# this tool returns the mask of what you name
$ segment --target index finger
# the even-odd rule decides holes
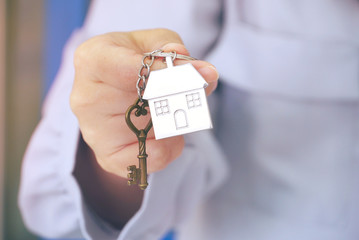
[[[123,32],[111,33],[98,36],[91,39],[82,44],[76,51],[74,61],[76,72],[83,72],[87,73],[86,80],[102,81],[122,90],[129,90],[133,88],[133,82],[137,80],[138,69],[140,69],[143,55],[144,52],[150,52],[164,46],[170,42],[178,44],[176,50],[184,54],[188,54],[184,47],[180,38],[177,34],[171,31],[163,29],[129,32]],[[162,68],[166,66],[158,60],[151,69]]]
[[[138,74],[141,74],[140,70],[142,66],[143,53],[152,51],[160,48],[167,52],[175,51],[176,53],[184,55],[189,55],[179,36],[174,32],[164,29],[157,29],[144,31],[109,33],[99,36],[87,41],[78,48],[75,54],[75,65],[76,75],[82,77],[74,79],[76,82],[81,81],[88,81],[103,82],[123,91],[129,91],[133,92],[135,84],[138,79]],[[194,66],[203,76],[210,85],[209,89],[216,84],[212,84],[218,79],[218,73],[212,65],[203,61],[190,61]],[[150,71],[165,68],[166,64],[160,60],[155,60]],[[188,61],[176,60],[175,64],[182,64]]]

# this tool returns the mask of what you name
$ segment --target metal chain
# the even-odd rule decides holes
[[[138,95],[141,102],[142,102],[142,96],[146,86],[146,82],[148,78],[150,73],[150,69],[155,59],[155,57],[153,56],[144,56],[142,60],[142,65],[138,73],[138,79],[136,85]],[[149,58],[149,62],[147,63],[146,64],[146,59]]]
[[[190,60],[196,60],[196,59],[189,56],[178,54],[174,51],[170,52],[163,52],[163,50],[159,49],[149,53],[145,53],[142,59],[142,65],[138,73],[138,79],[136,85],[138,96],[141,102],[143,101],[142,99],[143,93],[146,87],[146,83],[150,74],[151,69],[150,69],[154,62],[155,58],[165,58],[170,56],[173,62],[175,59]]]

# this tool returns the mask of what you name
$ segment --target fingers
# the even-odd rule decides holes
[[[147,169],[148,173],[152,173],[160,170],[165,168],[166,166],[180,155],[184,146],[184,140],[182,136],[179,136],[160,140],[150,139],[146,140],[146,147],[148,156],[147,159]],[[139,151],[138,142],[133,142],[117,152],[116,152],[109,156],[103,158],[96,156],[98,161],[102,168],[109,172],[113,173],[122,177],[127,178],[127,167],[131,165],[138,165],[138,160],[136,157]]]
[[[74,83],[82,85],[85,81],[102,82],[122,90],[130,91],[133,87],[133,83],[137,80],[136,76],[141,63],[142,58],[135,45],[131,46],[131,44],[126,42],[121,43],[119,42],[114,42],[111,36],[107,35],[102,35],[89,40],[80,46],[75,53],[74,60],[76,77]],[[117,44],[123,44],[120,46]],[[127,44],[127,46],[123,46],[123,45]]]
[[[166,49],[171,49],[188,54],[184,47],[180,38],[177,33],[164,29],[157,29],[153,30],[139,31],[124,33],[122,32],[106,34],[95,37],[82,44],[75,52],[74,61],[76,72],[87,72],[87,79],[91,79],[94,81],[102,81],[122,90],[131,91],[133,88],[133,84],[137,81],[139,68],[140,70],[143,54],[155,50],[167,45]],[[165,64],[157,60],[152,69],[165,68]]]
[[[191,61],[192,64],[205,80],[208,84],[209,84],[205,90],[206,90],[206,94],[209,95],[216,89],[218,82],[219,74],[215,67],[211,64],[207,62],[203,61],[197,61]]]
[[[155,30],[140,31],[127,33],[113,33],[101,35],[93,38],[87,41],[76,50],[74,60],[76,72],[77,75],[83,75],[83,77],[76,77],[75,83],[83,84],[82,81],[86,81],[103,82],[111,86],[119,89],[123,91],[133,91],[135,86],[142,63],[143,53],[152,51],[158,49],[162,49],[167,52],[175,51],[179,54],[185,55],[189,55],[188,51],[182,43],[182,41],[176,33],[165,29],[157,29]],[[198,71],[201,67],[203,72],[210,72],[211,69],[206,71],[204,67],[213,67],[213,65],[203,61],[190,61]],[[159,69],[165,68],[166,64],[161,59],[157,59],[151,67],[151,71]],[[204,75],[206,81],[212,86],[213,79],[219,77],[217,72],[214,74],[208,74]],[[186,63],[189,61],[176,60],[174,64],[181,64]]]
[[[98,155],[104,155],[111,154],[125,147],[130,143],[137,142],[137,138],[135,134],[126,124],[124,115],[119,115],[111,117],[102,116],[87,118],[82,118],[79,122],[81,129],[83,133],[83,137],[90,147],[97,150]],[[135,115],[131,115],[131,120],[136,127],[136,128],[141,129],[145,128],[150,119],[149,113],[147,116],[135,117]],[[147,138],[154,138],[154,133],[152,128],[148,133]]]
[[[158,49],[161,49],[165,51],[170,51],[177,50],[183,54],[188,53],[184,46],[182,41],[180,37],[176,32],[166,29],[151,29],[153,30],[136,31],[130,32],[136,45],[142,50],[142,53],[147,52],[151,52]]]

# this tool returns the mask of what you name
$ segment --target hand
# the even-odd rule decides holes
[[[128,107],[133,104],[137,97],[136,84],[143,54],[160,48],[166,52],[175,51],[179,54],[189,55],[180,38],[175,32],[163,29],[141,31],[109,33],[92,38],[81,45],[75,52],[75,78],[71,96],[71,108],[78,119],[81,132],[85,141],[93,151],[100,166],[107,171],[122,177],[127,177],[127,166],[137,164],[138,146],[137,137],[127,126],[125,120],[125,113]],[[184,144],[183,136],[178,136],[160,140],[155,140],[153,130],[148,133],[146,144],[148,156],[148,173],[162,169],[181,154]],[[209,84],[205,91],[209,94],[217,87],[218,74],[214,67],[207,62],[197,60],[191,62]],[[165,62],[158,60],[152,65],[151,70],[166,68]],[[133,120],[136,126],[145,126],[149,118]],[[175,64],[179,65],[189,61],[176,60]]]

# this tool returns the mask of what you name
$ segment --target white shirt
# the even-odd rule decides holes
[[[83,237],[89,239],[158,239],[171,229],[175,229],[178,239],[303,240],[357,240],[359,235],[359,115],[359,2],[355,0],[304,0],[300,1],[280,0],[228,0],[224,1],[186,0],[174,2],[161,0],[145,1],[98,1],[94,0],[84,27],[73,35],[65,49],[63,62],[55,83],[45,103],[42,119],[33,136],[24,159],[19,202],[25,223],[34,232],[47,237]],[[151,175],[141,208],[120,233],[99,220],[84,203],[77,183],[72,174],[78,138],[78,124],[70,109],[68,101],[74,73],[72,62],[73,51],[80,43],[94,35],[112,31],[128,31],[156,27],[165,27],[177,31],[194,57],[207,59],[216,66],[224,83],[210,100],[213,104],[214,130],[187,135],[184,153],[166,169]]]

